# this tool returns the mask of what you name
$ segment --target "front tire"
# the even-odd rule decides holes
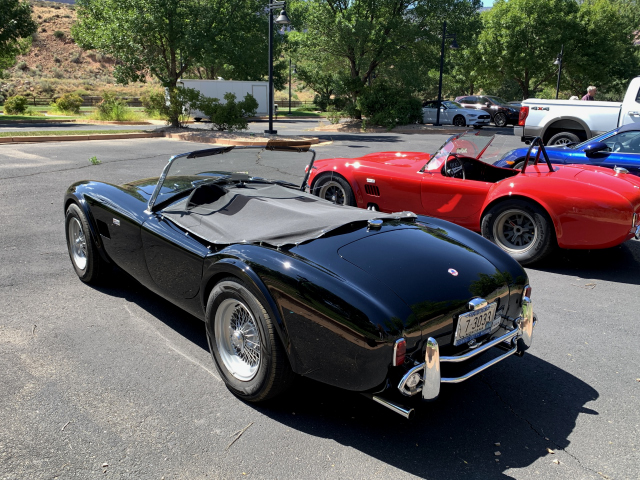
[[[507,118],[505,114],[503,113],[497,113],[494,117],[494,123],[496,127],[505,127],[507,124]]]
[[[465,127],[466,125],[466,120],[463,115],[458,115],[454,117],[453,121],[453,125],[459,127]]]
[[[289,364],[285,351],[278,338],[272,320],[264,306],[266,302],[259,292],[235,277],[228,277],[216,284],[209,297],[206,309],[206,330],[210,351],[215,365],[227,387],[232,393],[246,401],[259,402],[267,400],[281,393],[290,386],[294,375]]]
[[[547,145],[551,146],[556,145],[564,145],[572,143],[578,143],[580,140],[578,136],[572,133],[568,132],[561,132],[551,137],[547,144]]]
[[[102,258],[94,241],[91,237],[88,221],[85,214],[79,206],[73,203],[67,209],[65,220],[66,241],[70,258],[77,275],[84,283],[96,283],[105,278],[109,268],[108,263]]]
[[[526,265],[540,261],[554,250],[556,246],[553,225],[545,210],[536,204],[526,200],[515,199],[501,202],[495,205],[482,217],[481,230],[483,236],[497,245],[521,264]]]
[[[324,199],[336,204],[343,205],[356,206],[355,196],[351,187],[347,181],[342,177],[335,174],[326,174],[317,179],[312,189],[314,194]]]

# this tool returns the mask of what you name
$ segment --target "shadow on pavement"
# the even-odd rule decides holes
[[[630,240],[616,247],[598,250],[559,250],[538,264],[526,268],[566,275],[573,275],[585,278],[621,283],[640,285],[640,278],[638,271],[640,264],[640,241]]]
[[[584,405],[597,399],[598,392],[580,379],[528,352],[523,358],[512,357],[464,383],[456,385],[444,385],[439,399],[432,403],[416,402],[416,420],[409,421],[360,395],[299,377],[291,390],[266,404],[247,404],[258,412],[293,429],[316,437],[330,439],[345,447],[352,448],[410,474],[426,478],[460,479],[512,478],[504,473],[506,469],[527,467],[548,454],[547,448],[554,450],[567,448],[579,414],[598,415]],[[202,349],[208,350],[203,322],[151,292],[121,271],[114,271],[113,287],[99,287],[103,293],[124,298],[135,303]]]

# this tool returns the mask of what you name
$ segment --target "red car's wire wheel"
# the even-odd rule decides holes
[[[341,205],[345,204],[346,193],[343,186],[339,183],[334,180],[330,180],[322,185],[318,196],[333,203]]]
[[[538,235],[538,231],[534,219],[527,212],[517,209],[509,209],[501,213],[495,221],[493,235],[496,242],[499,246],[505,250],[516,253],[521,253],[532,247],[536,242]]]

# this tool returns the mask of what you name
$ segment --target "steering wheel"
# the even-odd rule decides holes
[[[620,142],[615,142],[611,150],[613,152],[618,152],[622,151],[623,147],[623,144]]]
[[[465,179],[465,171],[464,167],[463,162],[459,160],[457,154],[449,154],[443,168],[443,175],[448,177]],[[453,160],[449,160],[448,161],[449,157],[453,157]]]

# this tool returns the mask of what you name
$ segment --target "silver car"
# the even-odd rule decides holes
[[[466,109],[456,102],[446,100],[441,102],[440,115],[440,123],[445,125],[450,124],[461,127],[470,126],[478,128],[482,126],[489,125],[491,118],[489,114],[481,110],[471,109]],[[423,123],[428,123],[432,124],[436,122],[437,110],[437,100],[423,103]]]

